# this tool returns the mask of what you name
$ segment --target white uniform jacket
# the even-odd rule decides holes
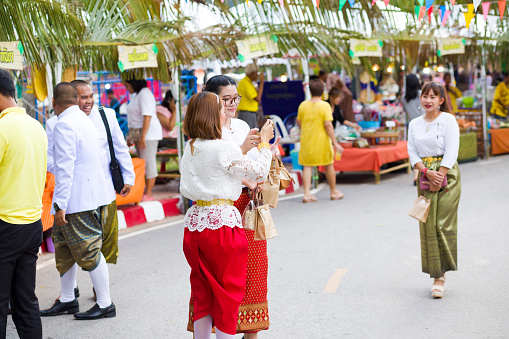
[[[115,155],[120,165],[125,185],[134,185],[135,177],[132,161],[129,150],[117,120],[115,111],[105,107],[104,109],[110,128]],[[110,170],[109,166],[111,161],[108,141],[105,127],[98,109],[95,105],[89,116],[92,122],[95,126],[99,134],[101,150],[101,163],[105,178],[108,192],[110,192],[110,202],[114,201],[116,197]],[[57,121],[57,116],[50,118],[46,123],[46,131],[48,138],[48,164],[47,168],[49,172],[54,173],[53,150],[53,128]]]
[[[100,142],[97,130],[85,113],[76,105],[70,107],[60,114],[52,132],[53,140],[53,164],[56,181],[51,214],[55,213],[53,207],[56,203],[60,209],[66,210],[66,214],[70,214],[92,210],[111,203],[110,197],[102,170],[100,156]]]

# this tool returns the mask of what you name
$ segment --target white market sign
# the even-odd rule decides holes
[[[446,40],[439,40],[438,43],[437,55],[440,57],[441,56],[455,54],[465,54],[465,39],[448,39]]]
[[[23,51],[23,47],[19,41],[12,42],[0,42],[0,68],[14,70],[23,70],[23,56],[22,58]]]
[[[364,40],[356,39],[350,39],[350,49],[349,54],[352,58],[361,57],[383,57],[382,51],[383,43],[381,40],[375,39]]]
[[[277,38],[274,36],[263,36],[251,38],[236,42],[238,49],[239,59],[244,59],[244,60],[256,58],[263,56],[279,53],[279,49],[277,45]]]
[[[121,72],[125,70],[137,68],[158,68],[157,56],[158,50],[155,44],[146,44],[148,45],[126,46],[118,46],[119,60],[118,65]]]

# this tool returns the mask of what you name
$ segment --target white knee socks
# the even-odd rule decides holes
[[[105,258],[101,252],[100,255],[100,261],[98,266],[94,270],[89,272],[97,297],[97,303],[100,308],[105,308],[111,305],[112,302],[110,297],[109,284],[109,276],[108,269]]]
[[[76,280],[78,265],[75,263],[61,278],[61,289],[60,302],[69,302],[74,300],[75,298],[74,292],[74,288]]]
[[[212,324],[213,320],[210,314],[194,322],[194,329],[195,339],[210,339],[211,337]]]
[[[235,335],[233,335],[227,334],[221,331],[216,327],[216,338],[219,339],[234,339],[235,337]]]

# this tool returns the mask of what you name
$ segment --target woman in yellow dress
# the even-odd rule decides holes
[[[449,102],[451,106],[453,113],[457,113],[458,111],[457,99],[463,96],[462,92],[456,87],[455,87],[451,85],[452,79],[451,73],[445,73],[444,75],[444,79],[446,92],[449,97]]]
[[[318,200],[310,192],[312,171],[312,167],[317,166],[325,166],[326,172],[326,177],[330,187],[332,200],[338,200],[343,198],[345,195],[336,189],[336,174],[334,168],[334,150],[338,153],[342,153],[343,149],[336,140],[332,123],[333,119],[331,107],[327,102],[320,100],[324,90],[324,84],[322,80],[318,78],[309,81],[309,86],[312,98],[301,103],[298,110],[297,123],[301,129],[299,158],[299,162],[303,167],[304,203],[314,202]]]

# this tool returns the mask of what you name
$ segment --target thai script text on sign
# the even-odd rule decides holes
[[[133,62],[148,61],[149,59],[149,54],[146,52],[138,53],[137,54],[136,49],[134,49],[133,52],[128,54],[128,60],[129,62]]]
[[[14,63],[14,51],[8,51],[6,47],[4,47],[2,51],[0,48],[0,63]]]
[[[266,51],[267,47],[266,43],[258,43],[254,44],[251,44],[250,47],[250,51],[254,53],[255,52],[262,51]]]
[[[0,68],[14,70],[22,70],[23,68],[22,47],[20,47],[20,43],[17,41],[13,42],[0,42]]]

